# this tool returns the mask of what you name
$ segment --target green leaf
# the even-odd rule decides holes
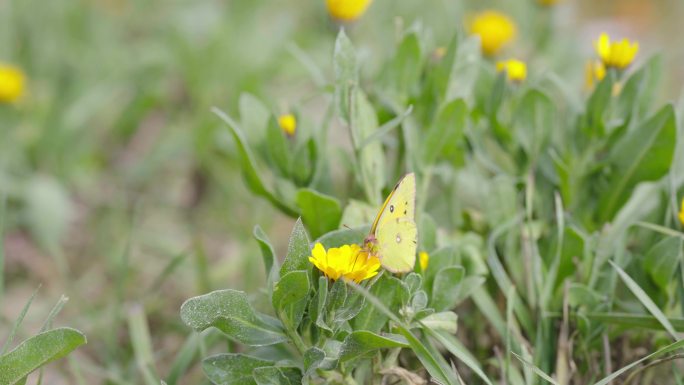
[[[301,211],[303,222],[309,230],[313,238],[317,238],[328,232],[336,229],[339,225],[342,213],[339,201],[333,197],[323,194],[311,189],[300,189],[297,194],[296,200],[297,204]]]
[[[296,216],[297,212],[290,203],[282,201],[271,192],[265,185],[261,177],[262,172],[257,170],[256,161],[240,127],[229,116],[219,109],[215,107],[211,110],[226,123],[232,136],[236,143],[241,161],[241,167],[248,186],[252,192],[265,198],[275,206],[289,216]]]
[[[279,171],[280,175],[286,178],[289,178],[292,172],[292,160],[291,151],[289,147],[288,139],[281,129],[278,122],[274,116],[271,116],[268,122],[266,137],[267,150],[266,153],[271,164],[271,167]]]
[[[468,111],[466,103],[463,99],[456,99],[443,106],[439,111],[433,123],[425,134],[425,138],[422,144],[422,159],[425,166],[433,164],[440,154],[447,159],[453,159],[460,158],[463,151],[463,130],[466,125],[466,120]]]
[[[336,368],[338,364],[339,350],[341,346],[341,342],[333,340],[327,340],[323,350],[317,347],[313,347],[307,350],[304,354],[303,360],[304,358],[305,377],[312,373],[317,369],[328,370],[332,370]],[[336,352],[332,352],[330,348],[331,343],[340,346],[335,348]]]
[[[463,279],[465,271],[461,266],[451,266],[439,270],[435,276],[433,284],[431,301],[429,305],[439,311],[452,309],[456,304],[458,300],[458,295],[461,288],[461,282]]]
[[[341,324],[355,317],[363,308],[363,297],[357,293],[349,289],[348,284],[345,280],[341,279],[334,283],[328,295],[326,307],[326,324],[331,326],[334,332],[338,329]]]
[[[666,237],[651,248],[645,255],[644,264],[645,269],[649,274],[655,283],[665,292],[672,281],[672,278],[676,270],[674,267],[682,260],[682,239],[671,237]]]
[[[609,159],[614,168],[612,172],[613,177],[600,204],[599,217],[605,221],[610,220],[631,195],[636,185],[641,182],[657,180],[667,174],[670,168],[675,150],[677,126],[675,112],[672,105],[667,105],[637,129],[630,131],[612,148]]]
[[[458,325],[457,326],[458,318],[457,314],[451,311],[442,312],[431,314],[424,318],[419,321],[421,325],[433,331],[445,331],[452,334],[456,334]]]
[[[24,194],[25,208],[25,216],[32,234],[42,247],[52,253],[57,253],[74,213],[74,208],[67,190],[59,181],[51,177],[38,174],[28,181]],[[66,268],[64,265],[59,268]],[[60,260],[56,261],[61,264]]]
[[[551,131],[558,126],[554,123],[555,115],[555,106],[549,97],[539,90],[531,89],[524,95],[516,112],[513,131],[518,142],[528,155],[531,161],[536,162],[544,149],[550,136]]]
[[[398,312],[400,306],[402,297],[408,297],[408,289],[399,279],[387,274],[383,274],[373,285],[370,289],[370,293],[379,299],[393,312]],[[382,329],[387,322],[388,318],[385,314],[377,309],[370,303],[366,302],[360,312],[351,322],[355,330],[366,330],[377,333]]]
[[[282,276],[280,280],[275,285],[272,297],[272,302],[274,309],[287,328],[291,330],[296,330],[303,316],[309,294],[310,287],[308,271],[292,271]]]
[[[603,136],[605,129],[604,117],[610,104],[612,96],[614,80],[614,76],[612,71],[609,71],[602,81],[598,83],[588,101],[586,116],[586,129],[589,130],[588,135],[591,136]]]
[[[546,381],[554,385],[559,385],[556,381],[545,373],[539,368],[535,365],[527,361],[517,354],[513,352],[511,352],[516,358],[526,366],[532,369],[533,372]]]
[[[460,98],[467,99],[472,97],[474,87],[481,69],[481,62],[482,62],[479,38],[475,36],[470,36],[460,42],[456,49],[456,57],[453,62],[448,81],[444,100],[452,100]]]
[[[609,261],[620,277],[625,284],[654,317],[656,317],[658,320],[672,337],[677,341],[678,337],[673,327],[667,318],[658,307],[637,283],[622,269],[617,265],[611,261]]]
[[[361,185],[365,192],[369,202],[379,205],[382,201],[381,191],[385,184],[385,161],[383,148],[381,143],[377,141],[367,144],[366,143],[378,129],[378,119],[375,111],[372,105],[368,100],[365,94],[360,89],[355,88],[350,96],[351,104],[351,113],[350,128],[354,147],[356,152],[358,173]]]
[[[357,84],[358,80],[358,66],[355,49],[343,29],[340,29],[335,44],[333,59],[336,84],[335,93],[339,114],[345,121],[350,122],[350,112],[351,108],[349,104],[351,91]]]
[[[393,321],[396,325],[396,329],[405,337],[412,350],[426,369],[430,375],[443,384],[450,385],[457,385],[459,382],[455,374],[439,352],[433,346],[428,343],[424,343],[420,340],[411,332],[409,327],[377,298],[364,288],[352,282],[348,284],[358,292],[380,311]]]
[[[291,177],[297,186],[304,186],[309,185],[316,172],[318,165],[319,167],[318,156],[318,146],[316,141],[314,138],[310,138],[297,147],[295,150],[291,172]]]
[[[212,356],[207,358],[202,361],[202,367],[207,377],[216,385],[253,385],[257,384],[253,376],[253,371],[257,368],[273,366],[275,362],[241,354],[226,353]]]
[[[251,94],[247,93],[241,93],[239,100],[239,110],[241,122],[241,126],[245,128],[245,132],[250,143],[260,143],[265,139],[267,126],[271,114],[269,110],[258,98]]]
[[[0,356],[0,384],[5,385],[13,385],[24,379],[27,375],[46,364],[65,356],[78,347],[86,343],[86,338],[80,331],[69,328],[58,328],[38,334],[24,341],[12,351]]]
[[[288,367],[266,366],[268,367],[261,367],[253,369],[253,377],[258,385],[298,385],[302,384],[302,375],[298,368]]]
[[[441,344],[451,353],[468,367],[488,385],[493,385],[493,384],[482,370],[476,358],[468,351],[466,347],[461,344],[453,335],[443,331],[433,331],[428,329],[426,331],[429,335],[437,340]]]
[[[253,229],[253,235],[257,241],[259,245],[264,263],[267,278],[271,276],[271,272],[274,271],[274,266],[277,266],[277,263],[274,249],[273,248],[268,237],[258,224]]]
[[[383,80],[390,94],[398,105],[404,105],[415,89],[420,77],[422,69],[422,57],[420,41],[417,33],[413,32],[405,35],[398,47],[396,54],[389,63],[387,67],[382,73]]]
[[[325,313],[327,300],[328,288],[328,282],[329,282],[327,277],[321,276],[319,279],[318,289],[311,304],[314,307],[310,311],[310,317],[315,324],[320,327],[327,330],[332,331],[330,327],[325,323]]]
[[[300,217],[296,222],[290,236],[287,253],[280,271],[280,276],[283,276],[289,272],[299,270],[304,270],[309,271],[311,267],[308,257],[311,255],[311,250],[308,236],[302,222]]]
[[[212,326],[217,328],[230,337],[242,343],[252,346],[259,346],[270,345],[286,341],[287,337],[283,333],[282,329],[273,325],[273,322],[266,322],[265,318],[257,314],[248,302],[246,293],[230,289],[225,289],[189,299],[181,307],[181,318],[185,324],[197,331],[202,331]]]
[[[359,330],[351,333],[346,337],[343,343],[340,357],[340,361],[344,362],[366,357],[370,354],[379,349],[401,348],[405,348],[409,347],[404,337],[399,335],[389,334],[380,335],[369,331]]]
[[[659,54],[648,59],[645,64],[631,74],[631,75],[625,82],[620,92],[617,102],[615,114],[618,119],[628,119],[622,124],[628,124],[630,120],[637,119],[644,115],[654,99],[654,95],[657,84],[660,79],[663,70],[662,65],[662,58]]]
[[[364,239],[370,230],[370,226],[364,226],[359,228],[346,229],[341,229],[330,232],[322,236],[316,240],[317,243],[321,243],[326,249],[333,247],[340,247],[344,245],[357,244],[361,244]]]

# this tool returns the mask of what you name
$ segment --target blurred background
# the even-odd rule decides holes
[[[6,335],[34,290],[41,287],[17,340],[37,332],[49,310],[63,293],[71,299],[56,322],[83,330],[90,341],[61,364],[48,366],[44,384],[98,383],[131,384],[143,382],[134,357],[128,322],[143,309],[149,323],[155,366],[165,378],[191,333],[179,320],[178,311],[184,299],[219,288],[239,288],[257,292],[263,279],[259,250],[251,235],[255,224],[262,226],[282,256],[293,221],[248,191],[241,176],[236,152],[220,121],[210,110],[213,105],[236,116],[241,93],[249,93],[264,101],[277,114],[297,109],[302,125],[314,125],[325,113],[315,76],[331,81],[333,44],[339,26],[329,20],[323,1],[113,0],[0,0],[0,62],[20,67],[27,79],[25,95],[17,103],[0,105],[0,197],[6,198],[4,295],[0,295],[0,335]],[[602,31],[640,41],[639,61],[659,51],[664,61],[662,100],[678,100],[684,78],[684,47],[678,40],[684,33],[684,3],[678,0],[566,0],[552,8],[541,8],[533,1],[375,0],[367,14],[347,29],[364,62],[362,73],[374,73],[379,62],[390,55],[393,43],[405,27],[419,22],[432,35],[433,49],[447,44],[456,31],[462,30],[470,13],[489,7],[513,16],[523,36],[550,22],[553,32],[544,43],[519,38],[506,54],[523,58],[534,56],[529,72],[551,71],[583,87],[585,61],[593,55],[593,42]],[[196,365],[189,372],[176,374],[178,383],[200,383],[202,376]]]

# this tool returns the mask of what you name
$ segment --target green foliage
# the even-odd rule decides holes
[[[394,51],[375,73],[367,74],[348,34],[339,32],[332,57],[333,77],[321,90],[321,95],[332,95],[334,106],[330,110],[348,132],[352,147],[340,155],[340,167],[332,167],[334,160],[318,163],[317,172],[344,171],[354,186],[342,192],[324,177],[303,185],[292,174],[286,142],[270,117],[264,163],[271,163],[270,172],[300,187],[292,192],[291,212],[282,209],[286,194],[274,206],[289,215],[296,213],[303,218],[296,223],[272,298],[272,306],[296,351],[283,357],[298,363],[308,381],[369,382],[420,366],[439,383],[458,383],[457,374],[440,353],[440,346],[452,355],[458,370],[491,385],[494,378],[514,384],[536,384],[539,378],[556,383],[567,383],[568,361],[578,361],[577,378],[596,379],[596,367],[589,364],[597,336],[614,337],[621,327],[665,330],[675,339],[679,324],[673,299],[682,295],[681,234],[655,234],[635,229],[633,224],[673,215],[673,206],[662,200],[659,194],[676,196],[677,186],[668,183],[678,140],[678,120],[674,105],[665,105],[652,115],[649,99],[654,92],[659,60],[654,58],[628,73],[612,71],[585,97],[576,98],[555,88],[556,78],[532,71],[526,82],[512,83],[481,58],[476,40],[456,35],[438,59],[428,57],[429,33],[415,25],[399,36]],[[427,267],[397,278],[386,272],[360,285],[321,276],[307,260],[311,245],[305,229],[327,248],[362,242],[376,209],[394,182],[409,170],[417,174],[419,250],[431,254]],[[466,344],[454,336],[462,328],[493,336],[487,347],[478,346],[478,333]],[[273,252],[261,232],[258,238],[269,272]],[[491,345],[505,350],[496,364],[486,364]],[[320,153],[331,154],[323,140],[315,144]],[[324,122],[316,138],[326,138],[329,126]],[[242,117],[254,122],[266,118]],[[648,339],[643,332],[632,338]],[[469,317],[458,316],[466,308]],[[640,305],[649,312],[639,314]]]
[[[86,337],[80,332],[74,329],[68,328],[58,328],[35,335],[23,342],[14,349],[0,357],[0,384],[5,384],[10,385],[19,383],[28,375],[42,366],[52,361],[62,358],[81,345],[86,344]]]

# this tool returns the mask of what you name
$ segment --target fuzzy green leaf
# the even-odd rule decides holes
[[[600,218],[606,221],[612,219],[622,206],[630,197],[635,186],[641,182],[657,180],[666,175],[670,168],[673,158],[676,141],[677,124],[673,105],[667,105],[637,129],[629,132],[613,147],[609,157],[614,169],[612,174],[614,176],[600,203]]]
[[[0,356],[0,384],[5,385],[13,385],[23,380],[27,375],[46,364],[65,356],[78,347],[86,343],[86,337],[80,331],[69,328],[57,328],[34,336],[24,341],[12,351]]]
[[[341,219],[342,213],[339,201],[333,197],[323,194],[311,189],[300,189],[297,194],[296,200],[297,204],[301,211],[303,222],[309,230],[313,238],[317,238],[324,234],[337,228]]]
[[[380,335],[369,331],[361,330],[353,332],[346,337],[343,343],[340,357],[340,361],[344,362],[365,357],[369,354],[379,349],[400,348],[404,348],[409,347],[405,338],[399,335],[387,334]]]
[[[296,222],[290,236],[287,253],[280,272],[281,277],[289,272],[299,270],[310,270],[311,266],[308,258],[311,254],[309,239],[300,217]]]
[[[435,276],[433,284],[431,301],[430,305],[438,311],[449,310],[455,306],[461,286],[460,284],[463,279],[465,271],[461,266],[451,266],[439,270]]]
[[[253,369],[272,366],[274,362],[246,355],[229,353],[227,354],[220,354],[209,357],[203,360],[202,367],[207,377],[216,385],[253,385],[257,384],[253,376]]]
[[[202,331],[212,326],[217,328],[230,337],[242,343],[252,346],[259,346],[270,345],[286,341],[287,337],[283,333],[281,328],[275,325],[275,323],[256,313],[249,303],[244,292],[228,289],[213,292],[205,295],[192,298],[186,301],[181,307],[181,318],[185,324],[197,331]]]
[[[310,288],[308,271],[293,271],[283,275],[275,285],[272,297],[272,302],[274,309],[287,328],[294,331],[298,326],[303,316]]]

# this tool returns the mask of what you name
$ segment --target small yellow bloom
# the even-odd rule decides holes
[[[679,219],[683,226],[684,224],[684,199],[683,199],[681,204],[681,208],[679,214]]]
[[[445,47],[437,47],[433,52],[432,56],[433,60],[437,61],[441,60],[445,56],[447,52],[447,48]]]
[[[601,81],[605,78],[606,74],[606,68],[602,61],[598,60],[593,60],[586,63],[585,70],[585,84],[587,89],[591,89],[597,83]]]
[[[16,101],[24,94],[25,80],[25,75],[21,70],[16,67],[9,65],[0,63],[0,103],[11,103]]]
[[[278,117],[278,122],[280,127],[283,132],[290,137],[295,135],[297,123],[295,116],[292,114],[284,114]]]
[[[557,4],[561,2],[563,0],[537,0],[537,3],[543,6],[552,6]]]
[[[313,264],[328,277],[334,280],[342,278],[359,283],[363,280],[370,278],[376,275],[381,264],[379,259],[365,251],[358,245],[354,244],[350,245],[344,245],[338,248],[331,248],[326,251],[322,244],[316,243],[308,260]]]
[[[424,251],[421,251],[419,254],[419,262],[421,269],[421,271],[426,271],[427,268],[429,263],[429,258],[430,258],[428,253]]]
[[[595,41],[595,48],[600,59],[607,68],[623,69],[629,66],[633,61],[639,49],[639,45],[638,42],[631,42],[627,39],[623,39],[618,42],[611,42],[609,37],[606,33],[602,33],[597,41]]]
[[[331,17],[339,21],[350,22],[354,21],[363,15],[373,0],[326,0],[327,9]]]
[[[497,63],[497,71],[501,72],[505,71],[507,75],[509,81],[517,82],[521,82],[525,80],[527,74],[527,70],[525,62],[515,59],[510,59],[505,61],[501,61]]]
[[[503,47],[511,42],[515,37],[517,33],[517,27],[509,17],[502,13],[489,10],[491,11],[485,11],[477,15],[473,18],[469,29],[471,34],[480,36],[482,48],[485,55],[492,56],[498,53]]]

